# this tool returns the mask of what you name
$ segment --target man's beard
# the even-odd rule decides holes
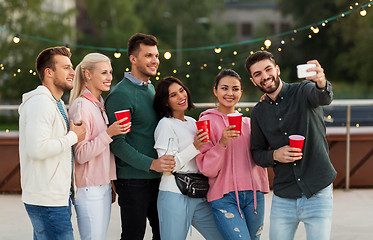
[[[278,88],[280,84],[280,80],[278,73],[274,79],[274,83],[275,83],[274,87],[269,88],[271,89],[265,89],[267,88],[260,86],[262,85],[257,85],[258,88],[263,92],[267,94],[270,94],[276,91]],[[268,80],[268,77],[265,81],[264,82]],[[273,79],[273,77],[270,78]]]

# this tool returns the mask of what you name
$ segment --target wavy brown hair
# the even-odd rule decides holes
[[[169,99],[169,88],[172,83],[176,83],[180,85],[186,91],[188,98],[188,108],[186,109],[190,110],[195,108],[195,106],[192,101],[190,90],[177,78],[171,76],[167,76],[162,79],[159,82],[156,89],[156,93],[154,97],[153,104],[154,109],[156,113],[158,121],[164,117],[172,117],[172,109],[170,109],[168,105]]]

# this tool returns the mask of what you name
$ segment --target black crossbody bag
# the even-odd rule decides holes
[[[196,198],[201,198],[206,197],[209,187],[208,178],[202,174],[198,173],[185,173],[185,174],[173,172],[172,174],[175,176],[176,183],[178,187],[182,194],[189,196],[187,197]]]

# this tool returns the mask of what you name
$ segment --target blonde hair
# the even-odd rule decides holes
[[[76,68],[75,70],[76,74],[74,77],[73,82],[73,88],[70,92],[69,105],[70,106],[76,98],[80,97],[86,85],[87,80],[85,76],[85,71],[87,71],[91,72],[94,70],[96,63],[105,62],[111,62],[109,58],[105,55],[98,53],[91,53],[86,55]]]

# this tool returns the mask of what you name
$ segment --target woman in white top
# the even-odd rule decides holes
[[[178,79],[173,77],[165,77],[158,83],[153,105],[155,109],[157,116],[160,120],[155,131],[155,148],[160,156],[164,155],[167,149],[169,137],[174,139],[174,148],[176,165],[174,171],[182,173],[199,173],[195,158],[200,153],[199,148],[207,142],[201,142],[207,137],[205,133],[201,133],[202,130],[197,131],[195,120],[192,118],[184,115],[185,111],[195,108],[192,102],[190,92],[186,86]],[[160,231],[162,240],[185,240],[191,225],[195,227],[206,239],[218,240],[222,238],[216,227],[210,207],[205,198],[191,198],[181,193],[176,184],[174,175],[170,174],[163,174],[160,185],[157,205],[160,225]]]

